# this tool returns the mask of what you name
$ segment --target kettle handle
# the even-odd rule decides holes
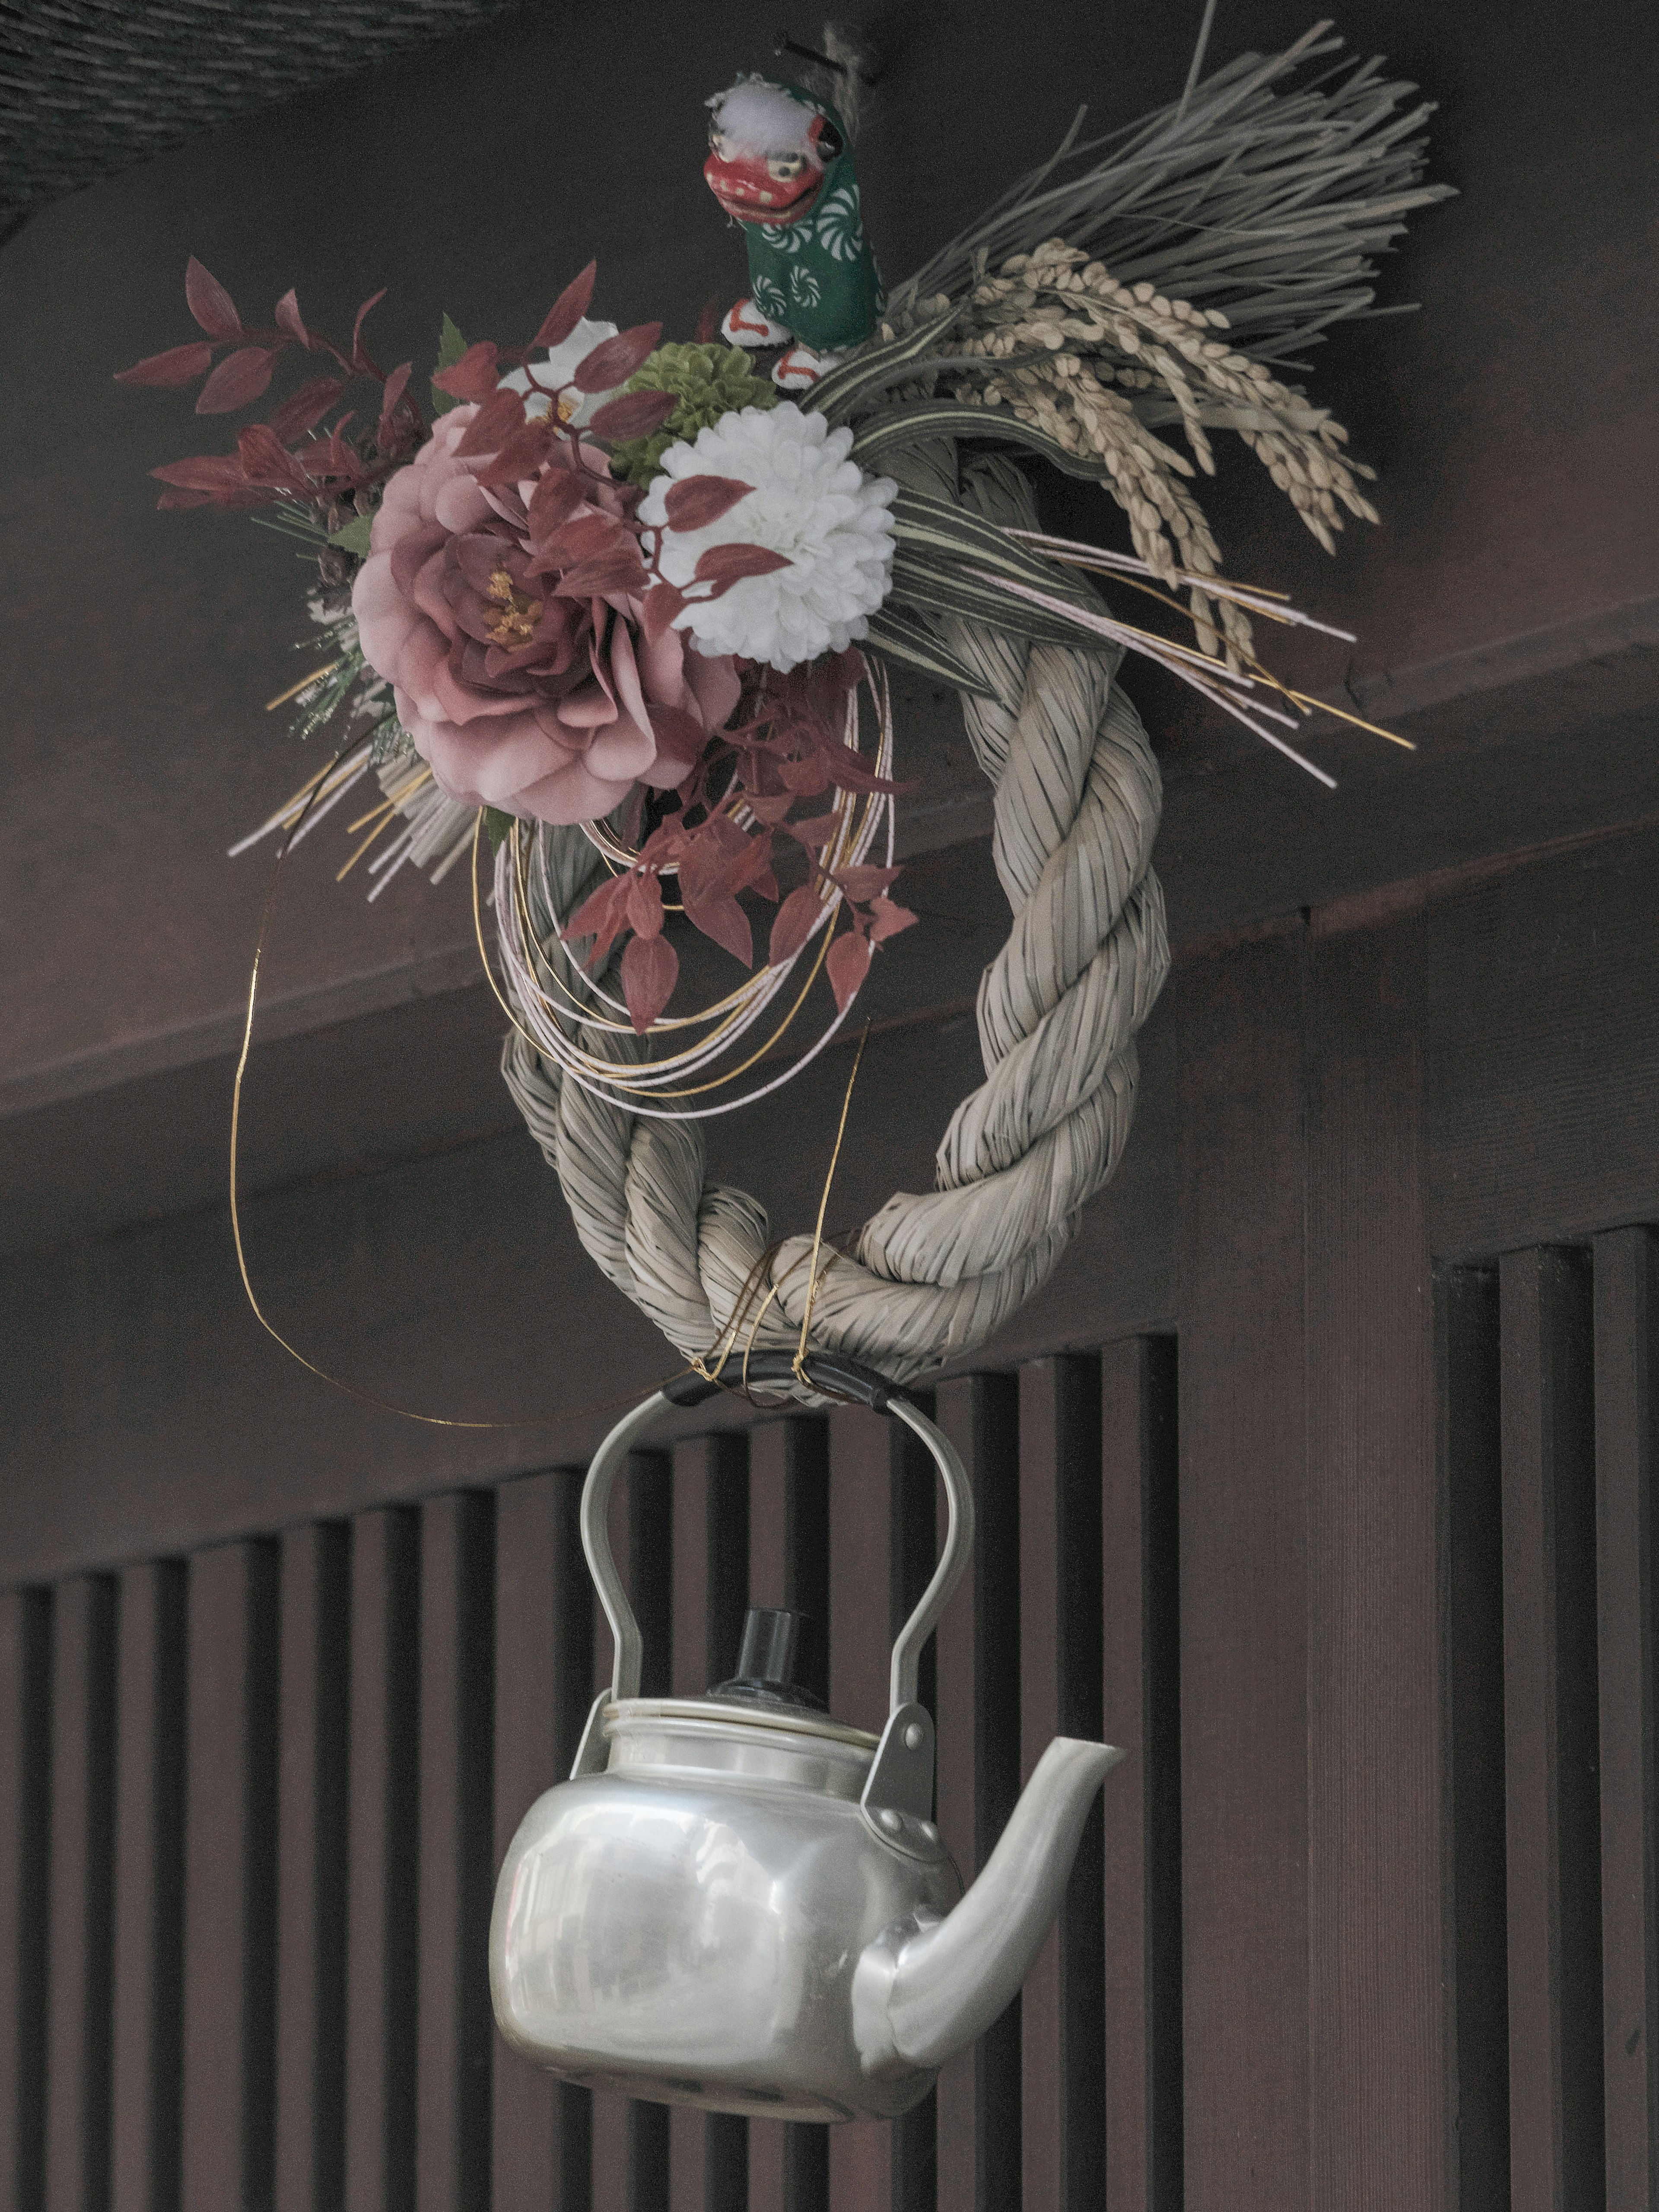
[[[893,1644],[890,1668],[890,1712],[915,1702],[921,1653],[968,1564],[975,1534],[971,1487],[959,1456],[945,1436],[891,1383],[841,1355],[811,1355],[805,1362],[807,1375],[837,1396],[850,1397],[902,1421],[927,1446],[942,1479],[947,1503],[947,1529],[933,1577]],[[616,1566],[608,1531],[608,1505],[614,1482],[629,1449],[665,1409],[700,1403],[720,1387],[693,1376],[676,1378],[625,1415],[602,1442],[591,1464],[582,1494],[580,1529],[590,1572],[614,1638],[612,1701],[638,1695],[643,1639]],[[751,1382],[778,1382],[793,1378],[792,1354],[757,1352],[748,1362],[747,1378]]]

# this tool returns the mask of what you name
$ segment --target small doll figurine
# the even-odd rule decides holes
[[[859,188],[846,125],[836,106],[811,92],[756,76],[744,76],[729,89],[709,100],[711,151],[703,174],[718,201],[747,231],[750,291],[726,317],[721,333],[730,343],[753,349],[786,347],[773,371],[773,381],[784,392],[805,392],[847,349],[869,337],[886,298],[862,222]]]

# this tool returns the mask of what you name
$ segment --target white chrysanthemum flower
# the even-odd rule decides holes
[[[848,426],[830,430],[824,417],[786,403],[769,410],[745,407],[668,449],[638,514],[640,521],[660,532],[659,573],[682,588],[690,584],[700,556],[714,546],[730,544],[757,544],[787,556],[790,566],[738,581],[716,600],[692,601],[675,619],[706,655],[736,654],[787,672],[830,650],[841,651],[867,635],[868,621],[890,591],[896,540],[889,507],[898,487],[890,479],[866,477],[848,457],[854,434]],[[674,483],[708,474],[734,478],[754,488],[716,521],[700,530],[668,529],[665,497]]]
[[[543,361],[532,363],[539,386],[556,387],[567,383],[582,360],[601,343],[619,335],[615,323],[583,318],[563,343],[550,349]],[[617,395],[615,390],[586,395],[572,389],[563,394],[559,405],[562,422],[584,428],[600,406]],[[532,390],[529,371],[519,368],[499,378],[499,386],[527,394],[526,412],[533,420],[545,414],[551,402],[548,392]]]

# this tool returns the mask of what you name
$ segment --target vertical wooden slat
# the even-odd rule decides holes
[[[495,1863],[500,1866],[520,1821],[538,1796],[568,1774],[592,1693],[592,1605],[578,1525],[582,1472],[561,1470],[506,1484],[496,1498],[495,1747]],[[588,2093],[558,2082],[496,2039],[493,2058],[492,2212],[587,2212],[591,2197],[591,2125]]]
[[[185,1750],[186,1571],[181,1561],[131,1567],[121,1575],[118,1604],[115,1840],[112,2054],[111,2212],[173,2212],[179,2188]]]
[[[1595,1499],[1591,1278],[1583,1254],[1538,1249],[1507,1255],[1500,1261],[1504,1589],[1512,2212],[1592,2212],[1603,2202],[1603,2109],[1595,1680]]]
[[[933,1572],[938,1552],[939,1484],[931,1453],[906,1425],[888,1420],[890,1545],[888,1644],[915,1608]],[[935,2212],[938,2176],[938,2105],[936,2087],[930,2087],[923,2099],[890,2124],[893,2203],[896,2212]],[[937,1713],[937,1638],[930,1638],[920,1656],[917,1698],[928,1711]],[[931,1416],[935,1408],[931,1394],[915,1394],[921,1409]]]
[[[672,1456],[672,1693],[694,1698],[734,1671],[746,1594],[749,1534],[747,1449],[742,1435],[726,1431],[679,1444]],[[670,2146],[668,2212],[735,2212],[748,2198],[747,2123],[740,2117],[675,2107],[669,2113]]]
[[[1020,1376],[1020,1611],[1022,1665],[1020,1753],[1024,1780],[1056,1734],[1098,1741],[1102,1716],[1100,1376],[1097,1360],[1069,1356],[1030,1363]],[[1097,1799],[1085,1828],[1058,1921],[1027,1981],[1022,1996],[1022,2158],[1024,2203],[1072,2212],[1100,2203],[1104,2176],[1103,1811]]]
[[[48,1882],[52,1619],[50,1594],[41,1589],[0,1591],[0,2212],[39,2212],[43,2179],[46,1986],[46,1903]]]
[[[817,1696],[829,1701],[830,1656],[828,1428],[820,1419],[795,1417],[762,1424],[749,1433],[749,1604],[767,1608],[788,1607],[811,1617],[811,1644],[802,1680]],[[817,2125],[754,2120],[748,2125],[749,2212],[828,2212],[830,2130]]]
[[[1440,1480],[1446,1528],[1443,1580],[1449,1699],[1445,1799],[1450,1836],[1446,1972],[1452,1996],[1453,2035],[1445,2058],[1446,2106],[1457,2120],[1448,2149],[1446,2199],[1463,2209],[1505,2204],[1510,2168],[1505,1789],[1504,1746],[1503,1487],[1500,1445],[1500,1361],[1497,1271],[1455,1267],[1441,1271],[1434,1286]]]
[[[830,1596],[834,1624],[830,1668],[830,1708],[837,1720],[878,1734],[887,1718],[894,1531],[892,1442],[887,1421],[859,1409],[837,1409],[830,1416]],[[838,2124],[829,2131],[829,2201],[833,2212],[895,2212],[893,2130],[888,2122],[860,2121]]]
[[[1289,931],[1186,963],[1179,974],[1181,1188],[1176,1241],[1181,1488],[1183,2043],[1189,2088],[1184,2118],[1184,2196],[1190,2212],[1291,2212],[1309,2203],[1305,1314],[1305,1158],[1302,1068],[1304,945]]]
[[[624,1479],[613,1499],[610,1524],[613,1552],[643,1637],[641,1695],[663,1695],[668,1691],[672,1662],[672,1510],[670,1462],[659,1452],[630,1453]],[[592,2198],[594,2212],[658,2212],[667,2203],[669,2135],[667,2106],[605,2094],[592,2098]],[[612,1661],[611,1638],[601,1613],[595,1609],[595,1680],[608,1681]]]
[[[417,2053],[416,2212],[488,2212],[489,2184],[490,2050],[493,2032],[485,1969],[493,1887],[492,1717],[494,1613],[493,1499],[486,1494],[465,1493],[428,1499],[421,1515]]]
[[[1019,1785],[1018,1506],[1018,1385],[1012,1376],[984,1375],[943,1384],[937,1392],[937,1421],[963,1457],[975,1496],[976,1539],[973,1565],[947,1609],[937,1635],[938,1820],[947,1845],[969,1881],[994,1847],[1018,1796]],[[1020,2005],[1018,1996],[985,2036],[942,2069],[937,2090],[938,2200],[943,2212],[994,2212],[1018,2203],[1020,2182]]]
[[[1181,1910],[1178,1526],[1175,1340],[1142,1337],[1109,1345],[1102,1357],[1103,1733],[1130,1755],[1108,1780],[1103,1797],[1106,2201],[1114,2212],[1164,2212],[1180,2203],[1182,2101],[1181,2023]]]
[[[48,2212],[99,2212],[108,2195],[111,1929],[113,1789],[113,1585],[105,1577],[79,1577],[59,1585],[56,1594],[52,1704],[51,1876],[49,1893],[50,1974],[46,2038],[46,2203]]]
[[[1659,1785],[1656,1776],[1653,1480],[1656,1463],[1655,1331],[1659,1323],[1659,1250],[1652,1231],[1637,1227],[1597,1237],[1594,1249],[1595,1427],[1596,1466],[1599,1724],[1607,2203],[1611,2206],[1650,2208],[1659,2193],[1659,1883],[1656,1881],[1656,1822],[1659,1820]]]
[[[276,2192],[282,2212],[331,2212],[343,2200],[343,2171],[348,1702],[345,1693],[349,1654],[349,1534],[342,1523],[309,1523],[287,1532],[281,1542],[276,2105]]]
[[[1445,2203],[1447,2141],[1455,2125],[1443,2061],[1452,2032],[1444,1981],[1443,1778],[1445,1661],[1440,1586],[1441,1504],[1435,1433],[1431,1269],[1425,1213],[1422,1083],[1418,1042],[1401,1024],[1401,974],[1364,932],[1316,936],[1311,948],[1308,1093],[1307,1487],[1308,1973],[1311,2198],[1316,2206],[1352,2200],[1368,2191],[1435,2212]]]
[[[351,1545],[346,2035],[345,2202],[353,2212],[412,2212],[416,2130],[416,1778],[419,1710],[419,1552],[416,1519],[404,1508],[365,1512],[353,1522]]]
[[[197,1553],[189,1570],[181,2191],[183,2212],[223,2212],[227,2205],[265,2203],[272,2190],[275,1917],[275,1806],[277,1574],[274,1547],[243,1541]]]

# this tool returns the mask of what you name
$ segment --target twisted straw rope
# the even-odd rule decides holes
[[[1128,1138],[1137,1077],[1136,1034],[1157,997],[1169,965],[1162,893],[1149,863],[1161,805],[1160,779],[1144,730],[1106,653],[1037,646],[955,623],[945,641],[995,691],[994,702],[963,695],[966,730],[978,763],[995,787],[993,858],[1014,918],[1007,942],[982,975],[976,1011],[987,1081],[956,1109],[939,1150],[935,1191],[895,1194],[862,1229],[852,1253],[809,1280],[812,1239],[795,1236],[772,1251],[765,1209],[745,1191],[705,1184],[701,1124],[646,1120],[564,1081],[516,1030],[504,1046],[503,1074],[534,1137],[557,1174],[583,1245],[607,1276],[690,1358],[708,1352],[735,1324],[736,1348],[793,1348],[811,1297],[813,1342],[856,1356],[900,1381],[969,1352],[992,1334],[1048,1276],[1073,1232],[1080,1208],[1112,1174]],[[954,453],[943,447],[911,458],[908,475],[1005,523],[1034,528],[1036,507],[1024,476],[1006,462],[980,465],[957,495]],[[544,830],[550,890],[562,913],[571,913],[601,864],[580,830]],[[580,996],[586,982],[532,896],[531,919],[562,979]],[[586,1047],[621,1061],[638,1058],[635,1040],[589,1029]]]

